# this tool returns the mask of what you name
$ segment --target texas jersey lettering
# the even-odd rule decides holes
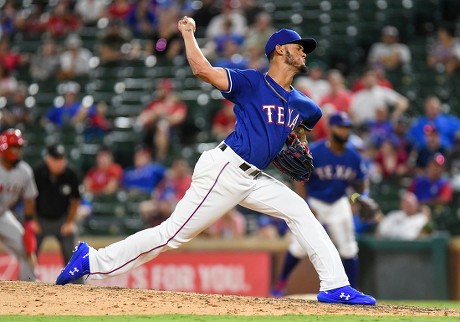
[[[327,146],[327,141],[321,141],[311,144],[310,149],[314,158],[315,169],[308,183],[308,192],[309,196],[331,204],[346,195],[346,190],[350,184],[356,181],[360,181],[364,179],[365,175],[363,168],[362,158],[355,150],[347,148],[341,154],[337,154],[331,151]]]
[[[302,124],[310,130],[322,116],[320,108],[310,99],[299,91],[293,88],[288,93],[267,74],[262,74],[254,70],[233,70],[227,69],[230,85],[229,91],[223,92],[223,96],[235,104],[234,111],[236,118],[236,125],[235,130],[224,142],[245,160],[260,169],[265,169],[271,162],[283,146],[287,137],[297,125]],[[248,128],[255,129],[248,136]],[[253,95],[257,92],[263,95]]]

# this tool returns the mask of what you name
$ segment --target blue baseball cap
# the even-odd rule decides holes
[[[334,125],[339,126],[350,127],[353,125],[352,124],[346,112],[338,112],[337,113],[333,113],[329,118],[329,125]]]
[[[317,44],[315,39],[311,38],[301,38],[299,34],[293,30],[287,29],[281,29],[271,35],[267,42],[265,46],[265,54],[267,58],[273,51],[277,45],[293,44],[294,43],[302,45],[305,53],[307,54],[312,52],[316,48]]]

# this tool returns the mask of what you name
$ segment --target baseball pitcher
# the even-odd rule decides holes
[[[253,210],[284,219],[311,260],[320,277],[321,283],[318,298],[322,302],[375,305],[375,299],[351,288],[338,253],[323,227],[316,219],[303,199],[281,182],[263,172],[272,162],[286,143],[290,145],[288,138],[292,130],[302,123],[310,130],[322,116],[321,110],[313,101],[291,86],[294,75],[306,69],[306,56],[316,48],[316,40],[309,38],[301,38],[294,30],[282,29],[272,35],[265,46],[265,53],[271,64],[266,74],[255,70],[240,70],[213,67],[201,52],[194,35],[196,26],[193,19],[185,17],[178,22],[178,28],[184,39],[187,58],[194,75],[220,90],[225,98],[233,102],[236,121],[235,130],[217,147],[202,154],[195,167],[190,187],[169,218],[158,226],[141,231],[107,247],[97,250],[82,242],[77,247],[72,258],[56,280],[57,284],[65,284],[81,276],[89,274],[95,278],[103,278],[126,272],[156,257],[162,252],[189,241],[238,204]],[[307,153],[306,149],[290,149],[291,154]],[[301,158],[307,164],[309,160]]]

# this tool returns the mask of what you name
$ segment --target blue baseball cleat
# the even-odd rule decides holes
[[[281,290],[277,290],[273,289],[272,291],[271,289],[271,293],[272,297],[273,297],[277,298],[282,297],[284,296],[284,292]]]
[[[335,303],[355,305],[375,305],[376,301],[374,297],[365,294],[356,290],[350,286],[346,286],[335,289],[326,291],[321,291],[317,296],[318,302],[331,303]]]
[[[88,244],[84,242],[80,242],[78,246],[75,249],[71,258],[56,280],[56,285],[64,285],[77,279],[85,275],[90,274],[89,263],[89,248]]]

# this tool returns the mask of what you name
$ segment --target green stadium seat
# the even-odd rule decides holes
[[[387,180],[375,184],[371,184],[370,191],[370,195],[379,205],[383,213],[386,214],[390,211],[397,209],[399,209],[400,197],[401,193],[406,189],[400,184],[402,183],[398,180]]]
[[[123,228],[123,220],[119,218],[112,216],[101,216],[103,215],[95,216],[91,216],[84,222],[83,228],[86,234],[97,235],[119,235],[124,233]]]

